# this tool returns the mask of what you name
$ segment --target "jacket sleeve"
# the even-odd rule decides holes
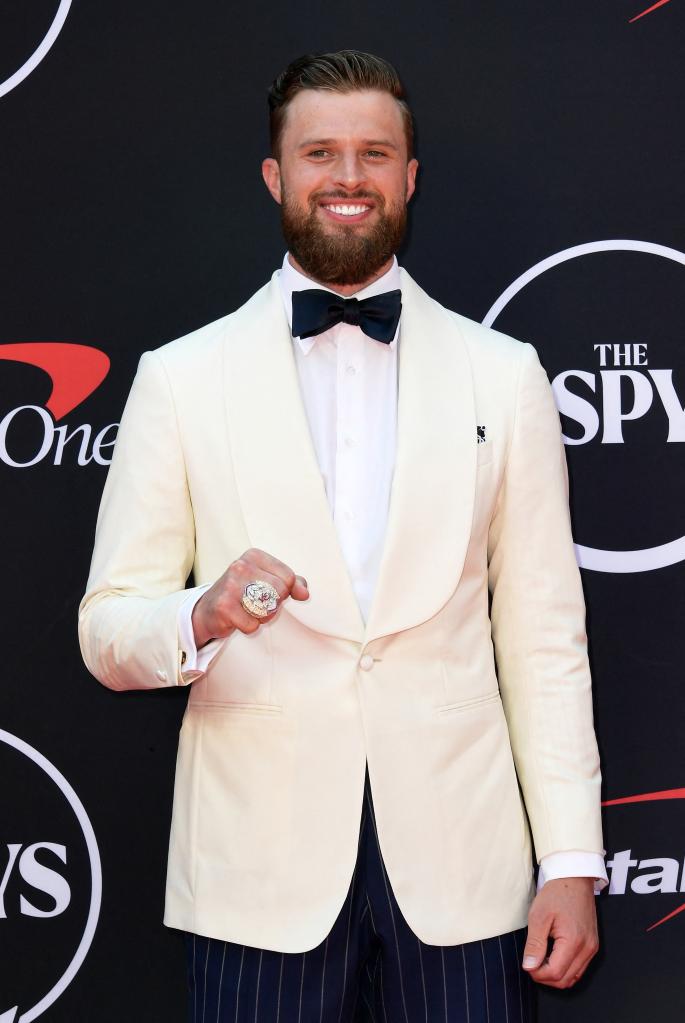
[[[182,673],[177,624],[178,609],[190,592],[184,588],[194,560],[194,523],[172,393],[160,355],[154,351],[143,354],[124,412],[98,515],[95,544],[87,590],[79,608],[79,637],[84,660],[91,673],[104,685],[116,690],[156,688],[190,682],[197,673]]]
[[[489,534],[489,581],[492,597],[491,619],[499,681],[517,771],[532,830],[538,859],[553,852],[576,850],[598,853],[602,851],[600,808],[600,768],[592,715],[591,683],[585,628],[585,605],[573,545],[568,504],[567,469],[558,416],[548,379],[531,345],[521,347],[516,406],[504,476]]]

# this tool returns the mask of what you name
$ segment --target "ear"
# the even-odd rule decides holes
[[[419,165],[417,159],[413,158],[407,163],[407,187],[406,200],[408,203],[415,191],[417,173]]]
[[[281,189],[281,176],[279,164],[276,159],[270,157],[265,159],[262,164],[262,174],[265,184],[274,200],[280,204],[282,200]]]

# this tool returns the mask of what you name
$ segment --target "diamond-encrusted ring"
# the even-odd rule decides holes
[[[241,600],[242,607],[251,615],[258,618],[266,617],[271,612],[277,608],[279,600],[279,595],[272,585],[262,580],[255,580],[250,582],[245,586]]]

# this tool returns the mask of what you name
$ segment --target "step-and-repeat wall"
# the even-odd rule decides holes
[[[406,82],[417,121],[421,177],[401,262],[443,304],[536,345],[554,387],[567,444],[575,535],[588,606],[597,727],[603,761],[606,839],[611,886],[599,899],[603,951],[575,991],[540,993],[541,1023],[681,1023],[683,1011],[685,766],[683,762],[685,593],[685,178],[684,106],[685,0],[491,4],[439,0],[420,9],[406,0],[377,0],[367,8],[300,3],[242,5],[214,0],[32,0],[0,11],[0,205],[2,281],[0,328],[0,456],[4,593],[0,624],[0,1021],[182,1023],[186,1006],[181,937],[160,925],[177,734],[186,691],[115,694],[99,686],[82,666],[76,636],[76,609],[86,581],[96,513],[122,409],[140,354],[227,313],[261,285],[283,257],[278,215],[260,180],[259,163],[267,151],[266,88],[275,74],[298,54],[352,46],[381,54],[395,63]]]

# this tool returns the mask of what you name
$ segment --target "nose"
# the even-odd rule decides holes
[[[365,179],[365,169],[362,161],[356,152],[348,152],[342,154],[336,164],[334,171],[335,183],[339,186],[351,191],[361,186]]]

